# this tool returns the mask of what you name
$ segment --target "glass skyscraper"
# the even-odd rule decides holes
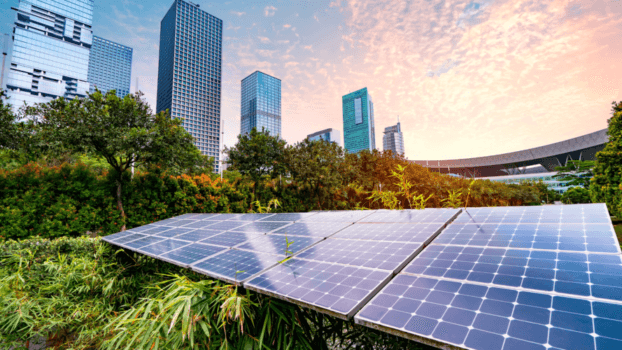
[[[398,119],[397,125],[386,127],[384,131],[383,142],[383,148],[385,151],[390,150],[396,154],[405,155],[404,140],[403,135],[401,129],[401,124]]]
[[[46,102],[61,96],[70,99],[77,97],[85,97],[89,89],[88,76],[89,54],[93,39],[92,28],[93,0],[20,0],[13,33],[13,53],[6,86],[10,103],[17,109],[25,103],[31,105],[35,103]]]
[[[259,71],[256,71],[242,80],[241,85],[241,134],[249,133],[255,126],[259,132],[264,128],[273,136],[281,136],[281,80]]]
[[[117,96],[124,98],[130,91],[132,61],[133,49],[129,47],[116,43],[100,37],[94,36],[90,54],[90,58],[88,70],[88,81],[90,84],[90,93],[95,92],[96,88],[104,94],[111,90],[116,90]]]
[[[330,142],[336,143],[337,145],[341,146],[341,142],[340,131],[332,128],[327,129],[323,130],[308,135],[307,137],[310,141],[323,140]]]
[[[375,138],[374,113],[374,108],[371,95],[368,92],[367,87],[346,95],[342,97],[343,122],[344,130],[344,148],[351,153],[356,153],[365,149],[370,150],[376,149]]]
[[[200,6],[184,0],[175,0],[173,4],[161,22],[157,100],[157,112],[169,110],[172,118],[182,118],[184,128],[194,137],[197,147],[205,154],[215,158],[214,170],[218,171],[220,136],[221,73],[222,53],[222,21],[199,8]]]

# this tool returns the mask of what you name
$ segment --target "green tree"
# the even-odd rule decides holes
[[[287,148],[287,159],[288,169],[293,179],[300,187],[309,189],[317,202],[318,208],[321,210],[327,206],[322,203],[332,200],[332,193],[339,188],[342,182],[342,172],[340,171],[344,158],[344,151],[339,145],[323,140],[313,141],[305,140]]]
[[[585,161],[571,160],[564,166],[554,168],[559,173],[553,176],[553,178],[559,181],[567,182],[569,186],[581,186],[584,188],[589,188],[593,175],[593,169],[595,165],[595,161]]]
[[[84,153],[105,159],[113,170],[112,176],[116,184],[116,193],[117,207],[125,224],[126,215],[123,208],[122,195],[124,176],[131,167],[143,166],[147,167],[158,166],[165,169],[174,168],[192,172],[197,168],[205,167],[208,161],[207,157],[203,156],[193,143],[193,137],[182,128],[180,119],[171,119],[167,111],[154,115],[140,93],[135,95],[131,94],[120,99],[113,90],[104,95],[98,91],[83,99],[76,99],[69,101],[63,98],[56,99],[48,103],[36,105],[27,109],[27,115],[33,118],[41,128],[40,139],[49,145],[49,151],[53,153]]]
[[[581,187],[573,187],[564,192],[561,198],[563,204],[570,204],[592,203],[589,190],[585,188]]]
[[[593,202],[605,202],[612,216],[622,217],[622,101],[615,103],[614,101],[612,109],[613,115],[608,121],[608,132],[609,140],[604,149],[596,154],[597,161],[594,170],[594,177],[590,187],[591,197]]]
[[[237,170],[243,175],[251,178],[253,182],[253,194],[255,194],[261,178],[267,175],[274,178],[285,173],[286,169],[285,158],[284,160],[286,142],[277,136],[272,136],[263,128],[260,132],[254,127],[249,134],[238,135],[238,142],[233,148],[225,148],[228,158],[227,162],[231,167],[227,169],[231,171]]]
[[[20,166],[25,164],[29,161],[34,160],[41,155],[39,145],[36,145],[36,125],[30,120],[23,120],[19,114],[13,113],[12,108],[4,91],[0,89],[0,166],[4,167],[9,164]]]

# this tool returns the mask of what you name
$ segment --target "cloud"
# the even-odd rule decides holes
[[[289,28],[292,26],[290,24],[287,24],[283,25],[283,28]]]
[[[277,10],[277,8],[273,6],[266,6],[264,9],[264,14],[266,17],[270,17],[274,16]]]
[[[258,36],[257,38],[263,43],[270,43],[271,41],[270,39],[266,37]]]
[[[240,17],[246,14],[246,12],[240,12],[234,11],[230,11],[230,13],[236,16]]]
[[[304,46],[303,49],[313,52],[313,48],[312,45],[306,45],[308,46]]]

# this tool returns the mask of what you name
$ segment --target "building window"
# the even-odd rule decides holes
[[[355,112],[355,124],[360,124],[363,122],[362,111],[362,103],[361,98],[358,98],[354,100]]]

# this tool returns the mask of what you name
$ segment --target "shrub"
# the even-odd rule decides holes
[[[561,199],[563,203],[568,204],[592,203],[589,190],[582,187],[572,187],[563,194]]]

